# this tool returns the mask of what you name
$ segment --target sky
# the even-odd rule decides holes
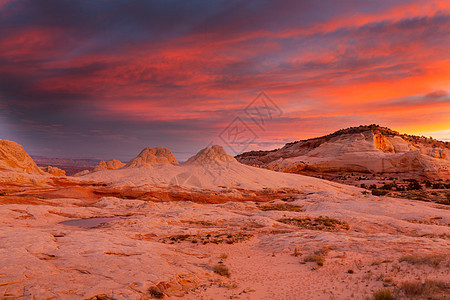
[[[135,156],[145,147],[167,146],[181,162],[209,144],[222,144],[231,155],[249,150],[278,148],[287,142],[324,135],[343,128],[374,123],[405,133],[429,136],[450,141],[450,1],[358,0],[339,1],[331,0],[318,1],[288,0],[284,1],[224,0],[185,1],[113,0],[0,0],[0,138],[20,142],[30,154],[52,157],[119,159],[126,161]]]

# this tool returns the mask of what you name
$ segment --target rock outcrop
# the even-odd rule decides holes
[[[323,173],[340,172],[353,172],[383,174],[393,174],[409,176],[417,175],[429,178],[441,179],[450,179],[450,144],[429,138],[405,135],[378,125],[370,125],[345,129],[326,136],[286,144],[283,148],[270,151],[252,151],[236,156],[238,161],[246,164],[286,172],[305,174],[311,172]]]
[[[44,173],[36,164],[30,156],[26,152],[22,146],[15,142],[6,140],[0,140],[0,171],[12,171],[25,173],[32,174],[36,174],[43,175]]]
[[[63,170],[57,167],[51,166],[46,167],[42,168],[43,171],[50,174],[54,176],[66,176],[66,172]]]
[[[121,161],[114,159],[107,161],[100,161],[100,163],[96,166],[94,167],[93,172],[96,172],[106,170],[113,170],[118,169],[125,166],[126,164],[121,162]]]
[[[140,153],[136,158],[132,159],[129,163],[125,165],[125,168],[140,166],[148,166],[166,164],[178,165],[177,161],[170,150],[166,148],[160,147],[152,148],[148,147],[143,150]]]
[[[198,164],[202,165],[206,164],[223,163],[234,163],[238,161],[235,158],[227,154],[223,147],[216,145],[209,147],[205,148],[200,151],[194,156],[190,158],[186,161],[186,164]]]
[[[77,177],[89,174],[92,173],[88,170],[85,170],[81,171],[73,175],[75,177]]]

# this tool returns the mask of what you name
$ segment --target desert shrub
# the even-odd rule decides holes
[[[270,234],[283,234],[290,233],[293,231],[289,230],[272,230],[271,229]]]
[[[389,277],[387,277],[383,279],[383,282],[387,284],[393,283],[393,279]]]
[[[446,186],[442,183],[433,183],[432,188],[435,189],[444,189],[445,187]]]
[[[231,274],[229,268],[227,267],[223,264],[218,264],[213,267],[213,271],[218,274],[222,276],[230,277]]]
[[[424,293],[427,294],[434,294],[443,292],[448,295],[449,292],[450,294],[450,282],[439,281],[433,280],[426,280],[424,284]]]
[[[365,189],[366,187],[367,189],[367,185],[363,183],[360,185],[360,187]]]
[[[250,239],[254,236],[248,233],[242,232],[233,233],[201,234],[194,235],[184,234],[175,235],[167,237],[160,239],[161,242],[166,243],[166,242],[173,243],[189,242],[197,244],[197,243],[205,245],[208,244],[221,244],[225,243],[228,244],[232,244],[242,242]]]
[[[422,190],[422,186],[418,181],[413,179],[412,181],[411,179],[407,187],[407,190]]]
[[[211,222],[207,221],[187,221],[187,223],[196,225],[207,226],[214,226],[215,224]]]
[[[389,193],[389,191],[388,190],[380,189],[373,189],[372,191],[372,195],[379,196],[383,196]]]
[[[423,292],[423,286],[421,282],[417,281],[407,281],[401,283],[400,288],[407,296],[414,296],[421,295]]]
[[[352,274],[354,274],[354,270],[353,269],[349,269],[348,271],[347,269],[347,273]]]
[[[407,192],[403,194],[402,193],[402,197],[413,200],[429,201],[429,197],[425,191],[411,191],[411,190]]]
[[[282,218],[277,221],[286,224],[293,225],[307,229],[316,230],[334,231],[343,230],[349,230],[350,226],[345,222],[341,220],[332,218],[319,216],[315,218],[308,217],[300,218]]]
[[[445,260],[446,256],[442,254],[421,255],[413,254],[415,255],[408,255],[404,256],[399,259],[399,262],[406,262],[413,265],[419,264],[417,265],[429,265],[435,268],[439,266],[441,262]]]
[[[323,266],[324,264],[324,257],[316,254],[309,254],[304,258],[304,262],[313,262],[317,263],[318,266]]]
[[[436,203],[446,205],[450,205],[450,199],[439,199],[441,200],[437,200]]]
[[[179,235],[175,235],[170,237],[169,239],[172,241],[183,241],[189,238],[191,236],[188,234],[181,234]]]
[[[390,289],[381,289],[373,293],[372,299],[375,300],[393,300],[395,299]]]
[[[160,299],[164,298],[165,295],[158,287],[154,286],[153,286],[148,289],[148,290],[150,297],[156,299]]]
[[[390,184],[385,184],[381,187],[380,188],[380,189],[385,190],[394,190],[395,188],[395,191],[398,187],[396,183],[388,183]]]
[[[312,254],[307,255],[304,259],[304,262],[313,262],[317,263],[318,266],[322,266],[324,265],[325,257],[328,253],[329,250],[327,248],[323,248],[318,250],[317,250]]]
[[[400,283],[399,289],[405,296],[410,297],[422,296],[423,297],[429,297],[436,294],[442,293],[446,293],[450,291],[450,284],[442,281],[431,280],[427,280],[423,283],[419,281],[408,281]]]
[[[285,203],[281,203],[283,204],[271,204],[263,205],[259,207],[262,211],[285,211],[302,212],[305,210],[300,206],[293,205]]]

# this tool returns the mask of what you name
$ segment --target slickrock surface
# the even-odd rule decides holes
[[[345,197],[330,189],[309,193],[299,193],[288,201],[276,200],[270,203],[230,202],[219,204],[201,204],[188,201],[157,202],[107,197],[92,202],[75,198],[42,199],[32,205],[23,197],[14,202],[6,201],[7,196],[0,197],[0,297],[11,299],[18,297],[40,299],[56,298],[73,299],[88,299],[102,294],[117,299],[146,299],[150,297],[149,288],[163,293],[171,300],[183,295],[185,299],[227,299],[238,296],[243,299],[361,299],[386,285],[391,288],[407,280],[439,280],[448,282],[449,274],[448,262],[450,212],[446,207],[426,203],[356,194]],[[64,221],[91,217],[120,217],[95,229],[58,224]],[[435,266],[425,263],[411,264],[401,259],[406,255],[436,255],[444,258]],[[216,265],[226,265],[231,277],[221,276],[214,272]],[[321,267],[315,262],[304,262],[312,255],[323,256],[324,263]],[[308,220],[312,221],[296,222],[291,220]]]

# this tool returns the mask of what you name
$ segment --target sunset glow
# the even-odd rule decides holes
[[[183,160],[218,137],[236,116],[241,116],[258,137],[249,149],[272,149],[290,141],[318,136],[346,127],[375,123],[406,133],[430,135],[441,140],[450,140],[450,51],[450,5],[448,1],[319,1],[198,1],[190,1],[171,6],[162,1],[54,1],[0,0],[0,134],[6,139],[12,139],[26,146],[30,153],[52,157],[77,157],[82,149],[83,156],[129,159],[145,146],[163,146],[171,149],[179,160]],[[241,112],[262,91],[266,92],[282,111],[261,129]]]

